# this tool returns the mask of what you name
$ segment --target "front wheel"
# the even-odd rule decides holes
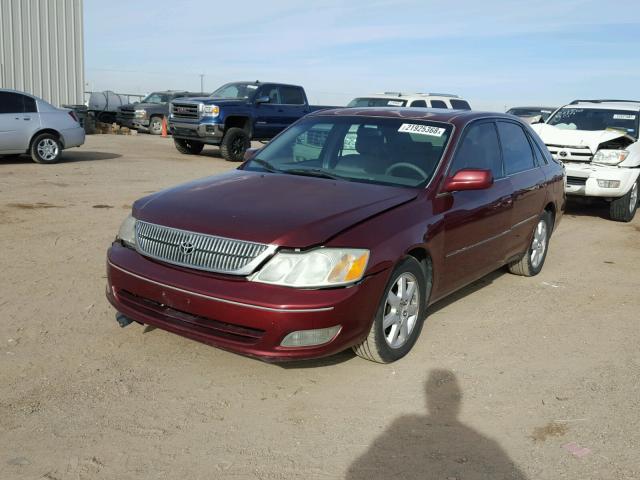
[[[220,146],[220,150],[223,158],[228,161],[239,162],[243,161],[246,150],[250,147],[250,138],[246,131],[241,128],[234,127],[228,129],[225,133]]]
[[[612,200],[610,204],[610,218],[613,220],[623,222],[630,222],[634,217],[638,207],[639,193],[639,187],[640,179],[635,182],[627,194],[619,198]]]
[[[430,289],[426,286],[431,284],[431,274],[428,268],[426,274],[419,262],[414,257],[406,257],[397,265],[385,290],[367,338],[360,344],[353,347],[354,352],[360,357],[379,363],[389,363],[404,357],[412,348],[421,332],[428,296]]]
[[[205,145],[201,142],[189,140],[181,139],[174,139],[174,143],[176,148],[180,153],[190,155],[196,155],[201,153]]]
[[[30,153],[33,161],[37,163],[46,164],[56,163],[60,159],[62,148],[60,142],[56,136],[48,133],[44,133],[36,137],[31,144]]]
[[[547,253],[550,236],[552,228],[552,216],[549,211],[545,211],[540,217],[534,230],[532,241],[524,255],[520,259],[509,264],[509,271],[514,274],[524,276],[536,276],[542,269]]]
[[[162,129],[163,117],[155,116],[150,119],[149,128],[149,133],[153,135],[159,135],[162,133]]]

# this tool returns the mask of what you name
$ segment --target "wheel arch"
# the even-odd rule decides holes
[[[25,153],[30,153],[33,143],[38,136],[46,133],[54,135],[60,143],[63,150],[65,147],[64,143],[64,139],[62,136],[57,130],[49,128],[46,128],[39,130],[32,135],[27,149]]]
[[[419,262],[422,267],[424,272],[427,285],[428,294],[426,300],[429,301],[433,287],[433,261],[430,252],[424,247],[413,247],[405,253],[405,256],[409,256],[415,258]]]
[[[237,115],[233,115],[235,116],[230,116],[225,119],[224,128],[225,131],[231,128],[241,128],[246,131],[249,136],[252,137],[251,127],[251,123],[249,117]]]

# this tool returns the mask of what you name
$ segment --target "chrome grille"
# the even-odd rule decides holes
[[[547,144],[548,149],[554,159],[561,161],[590,162],[593,155],[589,147],[583,146],[566,146],[550,144]]]
[[[199,104],[189,103],[175,102],[171,102],[171,111],[173,118],[192,119],[199,119]]]
[[[240,275],[247,275],[253,272],[258,265],[269,256],[275,252],[276,246],[238,240],[186,231],[158,225],[138,220],[136,224],[136,236],[137,250],[142,254],[172,264],[213,272]]]

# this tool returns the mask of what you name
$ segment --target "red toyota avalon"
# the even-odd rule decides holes
[[[228,350],[269,360],[286,360],[321,357],[352,347],[359,356],[378,362],[392,362],[408,354],[420,334],[429,305],[505,264],[513,274],[535,276],[543,267],[551,235],[564,210],[564,171],[529,126],[511,116],[467,111],[383,108],[379,109],[339,109],[317,112],[295,123],[233,171],[168,189],[137,200],[108,253],[108,299],[118,311],[117,318],[122,327],[132,322],[151,325]]]

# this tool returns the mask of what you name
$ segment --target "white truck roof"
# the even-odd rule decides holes
[[[581,107],[597,109],[609,109],[635,111],[640,111],[640,101],[624,100],[576,100],[561,108]]]

